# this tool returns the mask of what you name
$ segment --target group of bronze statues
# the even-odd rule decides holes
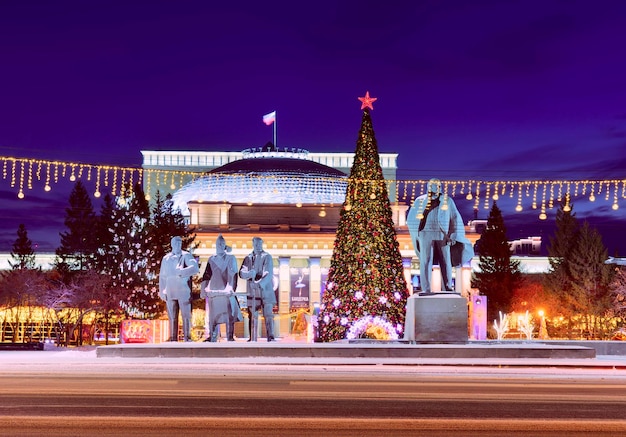
[[[268,341],[275,341],[273,308],[277,304],[273,281],[273,260],[271,255],[263,250],[263,241],[259,236],[252,239],[253,251],[245,257],[238,271],[236,257],[231,254],[224,238],[220,233],[216,240],[216,253],[209,258],[202,279],[200,296],[206,299],[206,308],[209,315],[206,342],[216,342],[219,338],[221,324],[225,324],[227,340],[234,341],[234,322],[244,320],[235,293],[238,277],[246,280],[246,287],[248,318],[250,337],[248,341],[258,341],[258,310],[262,309]],[[191,253],[182,250],[182,238],[177,236],[171,239],[171,252],[164,256],[161,265],[159,281],[159,297],[166,302],[169,321],[170,341],[177,341],[179,328],[179,312],[182,319],[183,341],[191,341],[191,277],[199,272],[198,262]]]
[[[234,323],[243,319],[235,293],[238,277],[246,280],[246,290],[250,337],[248,341],[257,341],[258,331],[258,311],[262,309],[268,341],[274,341],[274,322],[273,309],[277,302],[273,280],[273,260],[271,255],[263,250],[263,240],[259,237],[252,238],[253,252],[246,256],[238,271],[236,257],[232,254],[221,234],[216,239],[216,254],[210,257],[202,277],[201,294],[206,300],[206,306],[209,316],[207,341],[218,341],[221,324],[226,324],[227,341],[234,341]],[[407,223],[416,252],[420,260],[420,278],[422,294],[454,291],[452,280],[452,269],[469,261],[474,254],[471,242],[465,237],[463,221],[453,200],[445,193],[438,179],[431,179],[427,185],[427,193],[415,199],[407,217]],[[159,296],[167,302],[167,310],[170,322],[171,341],[177,341],[179,311],[182,317],[184,341],[191,341],[191,311],[190,278],[199,272],[198,263],[190,253],[182,250],[182,239],[174,236],[171,241],[172,250],[162,260],[159,284]],[[438,263],[441,271],[442,283],[440,289],[432,286],[432,265]]]

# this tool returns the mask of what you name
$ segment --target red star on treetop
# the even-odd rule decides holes
[[[369,91],[367,91],[365,97],[359,97],[358,100],[362,101],[361,109],[369,108],[369,109],[373,110],[373,106],[372,103],[378,99],[369,96]]]

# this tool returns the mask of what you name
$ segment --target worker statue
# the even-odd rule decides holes
[[[182,238],[178,236],[171,237],[171,251],[163,257],[160,270],[159,279],[159,297],[166,302],[169,321],[170,335],[169,341],[178,341],[179,319],[179,311],[182,318],[183,334],[184,341],[191,341],[191,320],[192,314],[190,281],[191,277],[199,272],[198,264],[193,255],[189,252],[182,250]]]
[[[471,242],[465,237],[464,224],[459,212],[452,198],[442,192],[440,179],[431,179],[427,185],[427,193],[416,198],[409,211],[407,218],[407,223],[413,244],[420,263],[420,281],[422,293],[453,291],[452,282],[452,267],[458,267],[469,261],[473,257],[474,253]],[[435,260],[439,264],[442,278],[442,285],[441,290],[432,290],[432,267]]]
[[[234,323],[243,319],[238,302],[234,293],[237,287],[237,262],[235,256],[229,253],[231,249],[227,244],[223,236],[219,234],[216,240],[216,253],[209,258],[202,277],[201,290],[201,297],[206,299],[206,307],[208,315],[207,332],[206,342],[217,342],[219,337],[221,323],[226,325],[227,341],[234,341]]]

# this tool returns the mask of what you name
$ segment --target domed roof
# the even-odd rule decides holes
[[[264,157],[250,157],[231,162],[215,169],[211,170],[208,174],[247,174],[252,173],[260,175],[274,175],[301,176],[303,175],[336,178],[345,178],[346,176],[343,172],[311,160],[298,158],[268,156]]]
[[[183,214],[187,214],[187,203],[191,201],[202,202],[215,202],[269,204],[340,204],[344,202],[347,183],[347,175],[338,170],[308,159],[308,151],[301,149],[279,151],[269,142],[267,146],[257,149],[248,149],[243,151],[243,159],[231,162],[208,172],[201,177],[185,185],[173,195],[174,206],[180,208]]]

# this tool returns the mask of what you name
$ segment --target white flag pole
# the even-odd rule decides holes
[[[277,115],[276,111],[275,111],[273,127],[273,143],[276,149],[278,148],[277,143]]]

